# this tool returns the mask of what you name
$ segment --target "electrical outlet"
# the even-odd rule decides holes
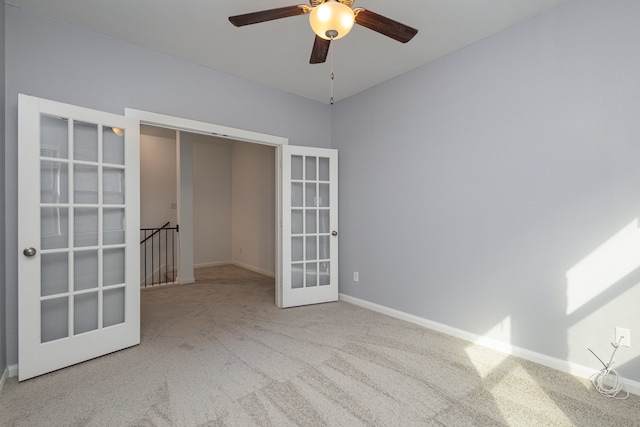
[[[615,343],[626,347],[630,347],[630,330],[625,328],[617,327],[615,327]]]
[[[359,273],[360,272],[354,271],[353,276],[353,281],[355,282],[359,282]]]

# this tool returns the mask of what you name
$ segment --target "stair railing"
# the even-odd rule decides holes
[[[157,228],[141,228],[140,230],[142,239],[140,243],[141,247],[141,287],[155,286],[162,284],[170,284],[175,283],[177,272],[177,234],[179,231],[179,224],[174,227],[170,227],[170,221]]]

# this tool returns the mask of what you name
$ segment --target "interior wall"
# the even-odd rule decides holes
[[[193,186],[194,264],[196,268],[225,263],[236,262],[252,269],[274,275],[275,269],[275,148],[198,134],[188,134],[192,137],[193,149]],[[141,227],[157,227],[168,221],[175,226],[177,210],[170,206],[176,203],[176,131],[150,126],[141,126]]]
[[[233,194],[232,198],[233,210],[233,261],[239,264],[247,266],[257,271],[271,276],[275,276],[275,247],[276,243],[275,234],[275,147],[236,141],[233,145],[233,163],[232,170]]]
[[[640,212],[640,56],[640,2],[629,0],[576,0],[334,105],[332,112],[333,147],[340,152],[340,292],[545,356],[600,370],[601,366],[587,348],[608,359],[616,325],[640,332],[640,230],[637,225]],[[640,382],[640,345],[618,351],[618,371],[626,378]],[[359,271],[359,283],[352,282],[353,271]]]
[[[142,125],[140,129],[140,157],[141,161],[140,170],[140,209],[141,215],[140,222],[141,228],[157,228],[169,221],[173,228],[177,222],[177,211],[176,207],[177,197],[176,137],[176,131],[174,130]]]
[[[5,189],[6,222],[5,226],[7,254],[6,258],[7,356],[9,365],[17,363],[17,239],[17,93],[22,93],[123,115],[125,107],[154,112],[273,135],[287,137],[290,144],[330,148],[330,106],[273,89],[108,37],[31,13],[12,6],[5,6],[6,40],[6,154]]]
[[[193,145],[194,237],[194,267],[201,267],[231,262],[232,258],[232,172],[232,141],[198,134],[193,134]]]

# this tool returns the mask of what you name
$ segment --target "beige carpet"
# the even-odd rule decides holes
[[[197,271],[197,284],[151,290],[142,292],[142,343],[138,346],[17,384],[16,378],[9,379],[0,398],[0,424],[22,426],[199,426],[291,426],[439,426],[504,425],[535,426],[640,426],[640,398],[635,395],[624,401],[606,399],[592,390],[589,383],[577,378],[388,317],[342,302],[282,310],[274,307],[274,280],[236,267],[216,267]]]

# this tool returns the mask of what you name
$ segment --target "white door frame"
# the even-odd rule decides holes
[[[276,210],[275,214],[276,220],[275,228],[276,244],[275,275],[276,291],[275,300],[278,305],[281,300],[282,266],[282,240],[281,236],[282,200],[282,170],[280,166],[282,155],[282,146],[290,144],[287,138],[261,133],[204,122],[167,115],[129,108],[125,108],[125,117],[138,119],[141,125],[148,125],[188,132],[265,145],[272,146],[276,149],[275,164],[276,174],[275,190],[276,198],[275,202]],[[179,239],[179,245],[182,245],[182,239]]]

